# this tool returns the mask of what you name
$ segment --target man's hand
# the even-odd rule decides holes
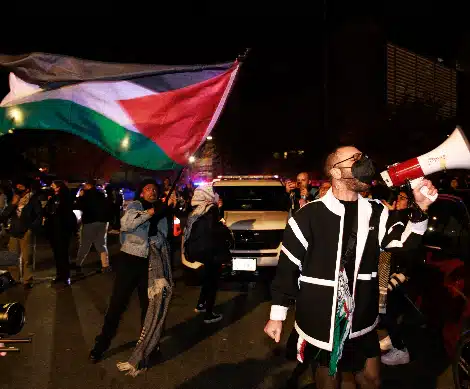
[[[149,208],[146,212],[151,216],[153,216],[155,213],[155,208]]]
[[[174,191],[170,196],[168,203],[169,207],[170,206],[176,207],[177,203],[177,199],[176,194]]]
[[[427,211],[428,207],[434,202],[431,200],[422,193],[421,192],[421,188],[426,187],[428,191],[427,194],[432,197],[439,191],[435,188],[430,180],[423,179],[417,186],[413,191],[414,198],[416,203],[423,211]]]
[[[11,204],[14,205],[18,204],[20,199],[20,196],[16,194],[13,195],[15,196],[13,196]]]
[[[391,291],[395,289],[396,287],[402,285],[406,280],[407,282],[407,278],[403,273],[395,274],[397,273],[393,273],[390,277],[390,279],[388,285],[388,290]]]
[[[282,333],[283,321],[279,320],[269,320],[266,325],[264,329],[264,332],[277,343],[281,342],[280,341],[281,333]]]
[[[301,197],[303,197],[307,198],[309,194],[308,189],[306,188],[301,188],[300,193]]]
[[[289,193],[293,190],[296,189],[296,182],[290,180],[286,182],[286,192]]]

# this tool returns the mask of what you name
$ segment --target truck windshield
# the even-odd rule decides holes
[[[223,202],[223,207],[225,211],[232,210],[261,211],[288,211],[289,205],[284,186],[217,186],[213,188],[219,195]]]

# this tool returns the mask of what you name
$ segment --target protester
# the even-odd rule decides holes
[[[22,276],[24,288],[29,289],[33,287],[33,275],[32,266],[33,254],[35,250],[35,236],[42,225],[43,217],[43,210],[37,193],[32,191],[32,184],[30,180],[26,179],[17,182],[15,187],[13,199],[4,210],[0,218],[1,222],[5,222],[11,218],[10,231],[10,238],[8,246],[10,252],[17,254],[20,259],[20,272]]]
[[[332,187],[324,197],[303,207],[289,221],[285,231],[276,276],[272,284],[273,303],[269,320],[265,327],[266,334],[279,343],[288,308],[292,301],[296,301],[295,326],[298,337],[297,359],[303,362],[310,363],[316,372],[316,383],[318,388],[335,387],[339,380],[354,387],[356,381],[361,388],[379,388],[380,350],[378,336],[375,328],[378,322],[378,298],[377,265],[380,248],[391,250],[409,249],[419,244],[427,226],[427,208],[432,202],[420,192],[421,187],[426,186],[431,196],[438,192],[429,180],[423,180],[413,192],[416,204],[422,209],[404,233],[407,223],[396,223],[392,225],[388,222],[388,210],[381,202],[360,197],[359,193],[368,190],[375,173],[374,165],[370,159],[354,147],[340,147],[328,156],[324,169],[332,181]]]
[[[231,256],[226,239],[229,233],[227,227],[222,223],[219,208],[222,204],[219,200],[218,195],[214,193],[212,186],[206,185],[195,190],[191,203],[193,209],[189,216],[183,239],[183,246],[185,250],[185,254],[192,261],[197,261],[204,264],[204,275],[200,295],[194,311],[204,313],[204,322],[208,324],[217,322],[222,319],[223,315],[212,310],[215,304],[219,274],[221,264],[230,260]]]
[[[69,189],[63,181],[54,181],[51,186],[54,191],[54,195],[49,199],[45,207],[45,222],[46,234],[49,240],[53,252],[56,268],[56,277],[53,279],[52,284],[59,284],[70,285],[70,267],[69,252],[71,239],[75,233],[77,228],[77,220],[73,211],[72,202]]]
[[[173,285],[167,238],[168,233],[166,215],[168,211],[168,204],[159,201],[158,185],[152,180],[144,180],[136,194],[135,200],[129,204],[126,211],[121,220],[121,243],[122,261],[118,267],[111,298],[102,329],[90,354],[90,360],[94,363],[100,361],[115,335],[122,315],[127,308],[128,303],[134,290],[137,289],[141,308],[141,318],[142,330],[140,339],[130,359],[126,362],[118,364],[119,369],[135,376],[146,367],[153,351],[158,350],[161,333],[171,297]]]

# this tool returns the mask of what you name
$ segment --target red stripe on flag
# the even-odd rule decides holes
[[[173,160],[182,165],[186,165],[189,157],[194,153],[202,142],[212,118],[230,81],[231,75],[238,67],[234,66],[226,72],[205,81],[176,90],[138,98],[118,101],[131,118],[139,132],[153,141]]]

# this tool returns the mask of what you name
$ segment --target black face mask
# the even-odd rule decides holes
[[[18,195],[22,195],[26,190],[22,190],[22,189],[15,188],[14,193]]]
[[[351,168],[351,170],[353,177],[366,184],[371,184],[375,176],[376,171],[374,162],[369,158],[367,156],[363,155],[359,160],[355,161]]]

